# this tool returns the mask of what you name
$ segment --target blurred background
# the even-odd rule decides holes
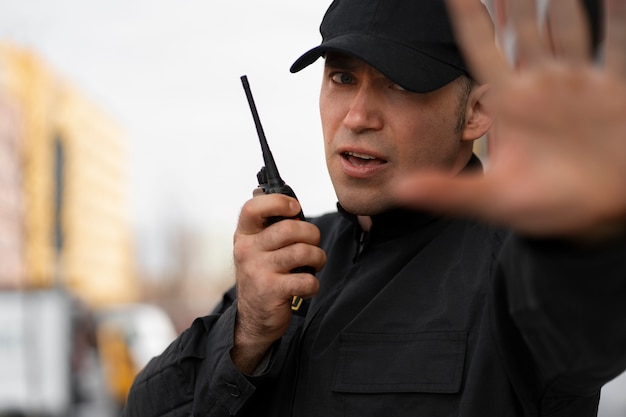
[[[262,161],[256,132],[239,78],[247,73],[269,142],[283,178],[294,188],[307,215],[317,215],[333,209],[336,201],[325,168],[317,105],[321,63],[292,76],[288,67],[302,53],[319,42],[318,27],[329,0],[269,0],[265,1],[175,0],[0,0],[0,251],[0,416],[117,416],[136,372],[197,317],[208,313],[233,281],[231,253],[233,232],[241,205],[251,196]],[[623,387],[615,383],[603,403],[605,417],[624,415]]]
[[[0,259],[0,415],[57,416],[116,416],[135,373],[154,355],[158,353],[196,317],[207,314],[233,282],[231,260],[232,236],[240,208],[256,185],[256,173],[263,164],[256,132],[239,76],[247,74],[269,142],[283,177],[298,193],[308,216],[334,209],[334,195],[325,170],[317,107],[320,66],[294,76],[287,71],[293,60],[319,42],[318,26],[328,1],[305,1],[95,0],[0,0]]]

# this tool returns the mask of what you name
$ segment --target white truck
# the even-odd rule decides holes
[[[0,291],[0,415],[11,413],[40,416],[67,416],[71,400],[71,369],[70,362],[71,348],[72,316],[70,299],[60,290],[43,290],[41,291]]]

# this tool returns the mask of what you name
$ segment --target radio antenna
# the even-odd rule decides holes
[[[252,114],[258,135],[262,151],[265,167],[265,175],[269,186],[277,185],[282,186],[284,183],[280,176],[274,159],[268,144],[266,138],[251,91],[249,83],[246,75],[242,75],[241,78],[242,83]]]

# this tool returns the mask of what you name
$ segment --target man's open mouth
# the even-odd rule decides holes
[[[355,152],[343,152],[342,157],[355,166],[362,166],[381,165],[387,163],[387,161],[377,158],[371,155]]]

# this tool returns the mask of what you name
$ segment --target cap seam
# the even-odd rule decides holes
[[[370,17],[369,22],[367,28],[367,34],[371,33],[371,28],[375,19],[375,18],[378,14],[378,11],[380,7],[381,1],[381,0],[378,0],[374,11]]]

